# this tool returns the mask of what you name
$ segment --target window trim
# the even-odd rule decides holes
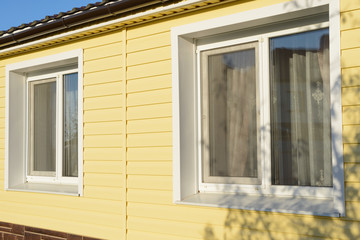
[[[198,175],[199,167],[195,159],[198,153],[195,135],[200,133],[196,126],[198,122],[194,121],[198,107],[196,106],[189,107],[195,101],[196,87],[192,85],[196,82],[196,59],[195,55],[197,39],[240,29],[248,29],[255,26],[260,26],[270,22],[283,22],[289,20],[323,13],[327,13],[329,17],[330,35],[330,50],[331,71],[330,75],[331,95],[331,110],[337,115],[331,119],[332,145],[336,147],[332,152],[333,176],[333,187],[330,192],[313,191],[314,187],[300,187],[306,191],[313,192],[313,200],[330,195],[333,196],[327,200],[333,206],[323,212],[317,212],[315,208],[307,210],[296,208],[282,210],[275,206],[267,208],[267,211],[287,212],[316,215],[345,216],[344,182],[343,159],[342,132],[341,95],[340,35],[339,1],[322,0],[310,3],[303,1],[296,0],[257,9],[230,15],[200,22],[172,28],[173,103],[173,186],[174,190],[173,197],[174,203],[202,205],[221,206],[219,202],[211,202],[205,194],[198,193],[199,180]],[[276,197],[277,192],[288,191],[287,187],[279,186],[271,194]],[[222,192],[222,186],[217,185],[218,192],[229,197],[229,192]],[[240,202],[230,207],[247,209]],[[254,204],[253,210],[261,210],[262,206]],[[180,113],[184,111],[186,105],[188,115],[184,117]],[[267,106],[264,114],[269,116],[270,106]],[[195,134],[183,133],[185,128]],[[267,197],[263,193],[257,197]],[[290,194],[290,198],[300,198]],[[236,191],[235,195],[242,194]],[[265,94],[261,91],[260,95]]]
[[[83,196],[83,49],[74,50],[57,54],[10,64],[6,65],[6,86],[5,109],[5,190],[37,192]],[[28,138],[27,114],[28,102],[27,85],[29,81],[51,77],[58,77],[58,73],[73,73],[78,72],[78,177],[63,177],[59,179],[49,177],[37,176],[28,176],[27,168]],[[15,153],[13,149],[15,145],[20,149],[19,153]],[[18,98],[14,98],[15,93],[21,93]],[[18,106],[14,109],[10,110],[10,106]],[[58,125],[56,131],[59,131]],[[56,107],[59,108],[58,102]],[[16,169],[14,165],[18,165]]]

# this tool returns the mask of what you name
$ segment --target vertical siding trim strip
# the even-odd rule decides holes
[[[125,240],[127,239],[127,165],[127,109],[127,45],[127,29],[123,27],[122,36],[122,51],[123,63],[122,67],[123,71],[122,92],[123,90],[122,97],[123,111],[122,115],[123,123],[122,135],[123,139],[122,157],[123,161],[122,160],[123,178],[123,186],[122,199],[123,205],[122,209],[124,219],[123,220],[123,225],[122,227],[123,231],[123,235],[122,239]]]

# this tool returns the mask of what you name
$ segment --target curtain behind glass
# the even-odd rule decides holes
[[[256,99],[256,76],[255,49],[248,49],[239,51],[213,55],[208,56],[209,117],[210,169],[210,176],[243,177],[257,177],[257,132]]]
[[[36,173],[29,173],[32,175],[50,175],[43,172],[55,172],[56,166],[56,83],[55,79],[53,80],[36,81],[30,83],[30,88],[31,90],[30,95],[31,127],[31,141],[32,161],[31,165],[32,167],[31,171],[36,171]]]
[[[64,85],[63,108],[63,126],[64,130],[63,143],[63,176],[76,177],[78,176],[78,73],[64,75],[63,83]]]
[[[272,184],[277,185],[322,186],[332,186],[331,139],[330,115],[329,40],[328,29],[318,30],[270,39],[270,64],[271,104],[272,174]]]

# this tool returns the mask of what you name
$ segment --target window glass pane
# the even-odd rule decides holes
[[[270,39],[270,63],[271,107],[272,175],[272,184],[277,185],[322,186],[332,186],[331,140],[330,111],[329,42],[329,34],[328,29],[321,29],[302,33],[278,37]]]
[[[44,80],[30,83],[31,91],[30,93],[31,103],[30,109],[31,113],[31,133],[32,171],[55,171],[56,167],[56,80]],[[40,173],[33,173],[33,175],[45,175]]]
[[[236,51],[232,47],[224,49],[223,53],[217,54],[210,54],[207,59],[208,89],[208,100],[209,130],[209,176],[235,177],[257,177],[257,148],[256,83],[256,61],[255,56],[256,52],[255,48],[240,49]]]
[[[63,126],[64,132],[63,141],[63,176],[76,177],[78,176],[78,73],[64,75],[64,85],[63,108]]]

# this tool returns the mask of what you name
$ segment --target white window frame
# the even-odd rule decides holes
[[[259,117],[260,110],[259,99],[259,58],[258,60],[259,52],[259,41],[255,40],[244,42],[239,42],[232,44],[221,43],[221,44],[216,43],[214,47],[202,47],[197,45],[196,55],[197,61],[197,74],[198,84],[197,88],[198,104],[197,108],[199,109],[197,118],[199,129],[203,129],[199,134],[198,138],[202,138],[206,134],[207,141],[209,141],[210,131],[206,130],[209,126],[209,117],[207,112],[210,107],[209,103],[207,99],[208,95],[208,89],[209,83],[204,75],[208,73],[200,73],[205,66],[199,63],[203,60],[201,56],[201,51],[209,51],[211,55],[224,51],[219,48],[231,48],[239,50],[250,49],[254,49],[255,58],[256,92],[256,116]],[[260,121],[257,121],[257,131],[256,129],[257,137],[257,154],[256,158],[257,166],[257,177],[228,177],[210,176],[210,167],[209,150],[205,147],[208,143],[202,139],[200,142],[198,139],[198,159],[202,159],[202,161],[198,161],[199,167],[198,166],[199,172],[198,174],[199,178],[199,192],[205,192],[209,191],[214,192],[219,185],[230,187],[229,192],[236,192],[233,186],[240,184],[243,186],[247,184],[255,185],[261,181],[262,177],[260,150],[260,140],[259,136],[260,132]],[[237,182],[239,184],[223,184],[229,181]],[[210,183],[206,183],[206,181],[212,181],[217,184]],[[206,119],[206,122],[202,121]]]
[[[5,129],[5,190],[40,192],[59,194],[83,196],[83,49],[79,49],[44,57],[6,65]],[[29,105],[28,94],[30,82],[43,80],[55,77],[57,86],[56,93],[56,176],[43,176],[29,175],[29,121]],[[63,76],[72,73],[78,73],[78,164],[78,177],[62,177],[62,169],[63,109]]]
[[[174,193],[173,198],[175,203],[221,206],[221,198],[233,199],[230,207],[246,209],[283,212],[290,212],[317,215],[345,216],[342,133],[340,59],[340,34],[339,1],[320,0],[311,2],[296,0],[262,8],[178,27],[172,29],[173,103],[173,143],[174,147],[173,154]],[[271,186],[271,159],[270,130],[264,131],[261,136],[261,143],[262,181],[261,185],[227,184],[211,184],[202,182],[201,150],[201,126],[201,118],[199,114],[201,107],[201,101],[198,64],[200,51],[254,41],[259,41],[259,52],[265,56],[269,55],[269,47],[267,43],[270,37],[285,35],[322,28],[329,27],[330,39],[330,57],[331,71],[330,75],[331,97],[331,110],[336,115],[331,117],[333,178],[333,187]],[[306,17],[327,12],[330,19],[325,22],[284,29],[257,35],[244,35],[235,32],[245,28],[250,29],[255,26],[262,26],[269,22],[285,22],[293,19]],[[268,57],[260,58],[259,64],[260,74],[260,98],[261,108],[260,125],[265,126],[270,123],[270,102],[265,100],[269,98],[269,79],[268,75],[269,63]],[[315,202],[320,199],[325,199],[324,204],[332,205],[327,209],[317,210],[315,204],[313,208],[291,207],[275,207],[273,203],[265,208],[255,203],[257,199],[264,198],[270,201],[278,202],[280,196],[288,201],[294,199],[305,202],[305,199]],[[234,198],[243,199],[238,195],[245,195],[249,199],[254,199],[253,203],[244,204]],[[223,40],[219,34],[227,35]],[[185,128],[191,133],[184,133]],[[214,41],[217,37],[219,41]]]
[[[63,90],[64,82],[64,75],[75,73],[78,73],[78,68],[74,68],[74,69],[47,74],[41,74],[31,77],[27,77],[26,93],[30,93],[29,92],[30,83],[50,79],[55,79],[56,85],[56,165],[55,176],[37,175],[36,174],[30,175],[31,170],[29,165],[31,165],[30,154],[29,155],[30,149],[27,150],[26,161],[26,178],[27,182],[36,183],[45,183],[68,184],[77,185],[78,181],[78,177],[66,177],[62,176],[63,156],[63,118],[64,114],[63,107],[63,100],[64,88]],[[29,147],[30,146],[29,139],[29,135],[30,131],[29,126],[30,118],[29,101],[26,105],[26,128],[27,126],[26,135],[26,146]],[[29,95],[25,98],[29,99]]]

